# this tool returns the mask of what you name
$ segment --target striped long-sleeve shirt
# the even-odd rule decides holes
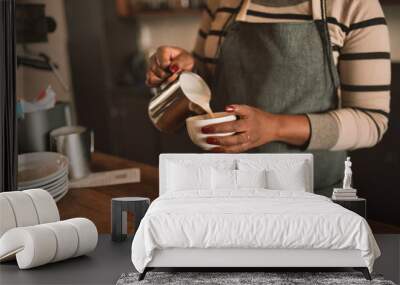
[[[388,117],[390,101],[390,84],[391,77],[390,46],[387,26],[379,0],[327,0],[327,14],[329,31],[333,48],[334,59],[340,75],[339,105],[338,109],[319,114],[306,114],[310,120],[311,130],[311,136],[308,149],[347,150],[373,146],[381,140],[388,127]],[[194,52],[198,71],[207,78],[212,77],[218,57],[218,49],[223,41],[228,21],[234,17],[238,20],[243,21],[260,23],[277,22],[295,22],[312,20],[312,0],[243,0],[209,0],[204,10],[198,37]]]

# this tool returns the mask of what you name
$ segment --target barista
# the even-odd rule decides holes
[[[156,87],[169,76],[168,69],[175,74],[181,71],[194,71],[207,79],[212,88],[213,96],[211,104],[214,111],[225,110],[238,116],[240,120],[203,127],[202,131],[207,134],[233,132],[233,136],[208,138],[207,142],[215,145],[214,152],[236,153],[243,152],[282,153],[314,153],[315,193],[330,196],[332,188],[339,184],[343,177],[343,164],[347,150],[373,146],[380,141],[387,128],[390,96],[390,61],[388,31],[381,7],[378,0],[337,1],[333,0],[222,0],[209,2],[205,10],[194,54],[177,47],[161,46],[152,57],[147,76],[147,85]]]

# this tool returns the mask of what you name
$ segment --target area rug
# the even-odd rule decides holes
[[[330,285],[357,285],[361,284],[376,285],[396,285],[391,281],[385,280],[381,275],[372,275],[373,281],[366,280],[361,273],[357,272],[281,272],[277,273],[271,272],[148,272],[144,280],[138,281],[139,273],[132,273],[122,274],[116,284],[119,285],[134,285],[138,284],[143,285],[150,284],[165,285],[163,284],[176,285],[196,284],[231,285],[252,285],[256,284],[277,285],[319,284]]]

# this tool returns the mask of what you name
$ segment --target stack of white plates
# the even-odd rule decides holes
[[[48,152],[37,152],[35,153],[26,153],[18,156],[18,190],[23,190],[37,188],[43,189],[49,192],[56,201],[58,201],[68,193],[68,159],[64,156],[58,153]]]

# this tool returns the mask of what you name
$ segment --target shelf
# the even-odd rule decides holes
[[[132,8],[128,0],[116,0],[117,4],[117,11],[120,17],[159,17],[182,16],[201,16],[201,9],[182,8],[174,9],[159,9],[161,10],[153,9],[145,9],[143,10]],[[380,0],[382,5],[400,5],[400,0]]]
[[[148,17],[153,17],[186,16],[197,16],[201,15],[201,9],[191,8],[173,8],[167,9],[169,8],[161,9],[148,9],[135,5],[132,0],[115,0],[117,13],[121,17],[139,17],[143,16]]]
[[[178,9],[174,10],[148,10],[136,11],[132,12],[129,16],[146,17],[154,17],[183,16],[200,16],[201,14],[201,10],[193,9]]]

